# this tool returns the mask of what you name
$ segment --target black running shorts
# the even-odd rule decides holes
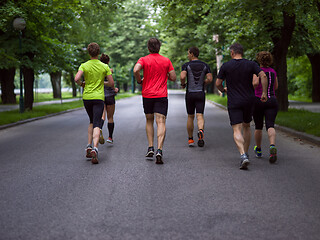
[[[230,122],[231,125],[233,125],[241,123],[249,123],[252,121],[252,117],[254,104],[254,99],[248,101],[244,101],[230,104],[228,102],[228,110]]]
[[[98,127],[100,127],[101,121],[102,116],[104,108],[104,104],[103,100],[83,100],[84,106],[86,110],[89,117],[90,123],[91,124],[93,124],[93,128]]]
[[[164,98],[143,98],[143,103],[144,113],[147,114],[159,113],[165,116],[167,116],[168,106],[168,101],[167,97],[162,97]]]
[[[265,118],[266,131],[270,128],[274,128],[274,125],[278,110],[278,104],[276,98],[268,98],[267,102],[261,102],[260,98],[257,97],[255,103],[254,108],[253,117],[255,124],[255,129],[260,130],[264,129],[263,128],[263,123]]]
[[[185,96],[186,108],[188,115],[192,115],[196,112],[197,113],[203,114],[204,113],[205,103],[205,92],[201,91],[202,92],[187,92]]]
[[[115,96],[107,96],[109,97],[105,97],[105,101],[104,102],[106,106],[109,105],[114,105],[115,103]]]

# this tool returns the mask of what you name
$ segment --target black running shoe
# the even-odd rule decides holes
[[[156,153],[156,164],[163,164],[162,157],[162,150],[160,149],[158,149]]]
[[[204,142],[203,137],[204,139],[204,134],[202,129],[201,128],[198,132],[198,145],[199,147],[203,147],[204,146]]]
[[[147,158],[153,157],[154,153],[154,147],[152,146],[153,147],[148,147],[148,150],[145,157],[149,157]]]

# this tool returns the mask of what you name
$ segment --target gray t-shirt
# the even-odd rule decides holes
[[[206,74],[211,73],[210,68],[206,63],[199,60],[194,60],[184,64],[182,67],[182,71],[187,71],[187,91],[190,92],[200,92],[204,91],[204,83],[206,76]]]

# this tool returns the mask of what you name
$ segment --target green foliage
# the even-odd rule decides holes
[[[287,62],[288,66],[288,88],[289,94],[291,94],[295,96],[305,97],[310,98],[312,93],[311,88],[312,90],[312,78],[311,65],[306,55],[301,57],[295,58],[289,58]]]

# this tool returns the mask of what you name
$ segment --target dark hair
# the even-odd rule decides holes
[[[147,45],[148,47],[149,52],[152,53],[159,53],[160,49],[161,43],[157,38],[150,38],[148,41]]]
[[[256,59],[259,63],[260,65],[264,67],[268,67],[272,65],[273,63],[273,58],[271,53],[267,51],[262,51],[258,53],[257,52]]]
[[[88,52],[91,57],[95,57],[99,55],[100,51],[100,48],[98,44],[94,42],[93,42],[89,44],[87,48]]]
[[[243,49],[242,45],[238,43],[235,43],[230,46],[230,51],[232,51],[236,54],[241,54],[239,55],[243,56]]]
[[[190,55],[192,53],[194,56],[198,58],[199,54],[199,49],[196,47],[190,47],[189,49]]]
[[[108,55],[102,53],[101,58],[100,56],[100,61],[106,64],[109,64],[110,59]]]

